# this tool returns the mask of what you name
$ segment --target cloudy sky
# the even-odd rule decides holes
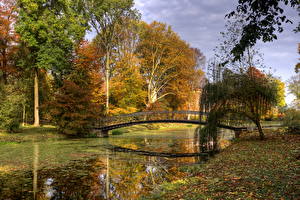
[[[135,0],[135,7],[141,12],[143,20],[149,23],[155,20],[166,23],[172,26],[173,30],[179,34],[181,38],[191,44],[191,46],[199,48],[209,60],[213,55],[213,49],[218,43],[220,36],[219,32],[224,31],[225,20],[224,15],[235,9],[238,0]],[[300,33],[296,34],[292,32],[295,25],[288,25],[285,30],[284,33],[280,34],[277,41],[270,43],[264,43],[260,42],[257,46],[264,55],[264,62],[267,67],[271,67],[274,75],[281,78],[283,81],[287,81],[292,75],[295,75],[294,68],[295,64],[298,62],[297,45],[300,41]],[[295,22],[299,23],[299,18],[295,10],[289,9],[286,9],[287,13]],[[288,103],[293,99],[293,95],[287,95],[286,99]]]

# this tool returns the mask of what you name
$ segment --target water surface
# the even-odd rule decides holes
[[[199,157],[171,158],[138,155],[133,153],[117,152],[112,152],[105,147],[108,145],[116,145],[128,148],[156,152],[185,153],[197,153],[198,149],[195,144],[198,142],[194,139],[194,127],[187,127],[181,129],[138,132],[124,133],[123,135],[113,136],[109,138],[81,139],[72,139],[6,144],[0,144],[0,199],[98,199],[123,199],[125,200],[136,199],[152,190],[164,181],[171,181],[181,178],[186,175],[178,169],[182,165],[198,163]]]

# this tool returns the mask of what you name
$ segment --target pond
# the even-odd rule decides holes
[[[156,130],[140,132],[138,131],[116,135],[106,138],[53,140],[34,142],[4,144],[0,145],[0,199],[98,199],[121,199],[125,200],[138,199],[142,194],[143,196],[163,182],[176,180],[185,176],[185,174],[179,170],[180,166],[188,164],[199,163],[199,157],[189,157],[173,158],[149,156],[138,155],[134,153],[122,152],[114,152],[107,149],[107,145],[115,145],[127,148],[156,152],[183,153],[197,153],[198,149],[195,144],[194,133],[196,127],[185,127],[180,129]]]

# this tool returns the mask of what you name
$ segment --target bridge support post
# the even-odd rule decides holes
[[[234,130],[235,135],[235,139],[236,137],[237,139],[241,137],[240,136],[242,132],[241,130]]]
[[[103,138],[109,137],[109,130],[102,130],[101,132],[101,136],[99,137],[105,137]]]
[[[100,138],[104,138],[109,137],[109,130],[97,130],[95,129],[91,132],[94,134],[98,137]]]

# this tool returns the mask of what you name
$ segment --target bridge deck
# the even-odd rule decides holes
[[[182,123],[189,124],[202,125],[206,125],[206,122],[201,122],[198,120],[149,120],[145,121],[138,121],[123,123],[106,126],[100,127],[95,127],[96,131],[97,130],[107,131],[119,128],[131,126],[140,124],[159,123]],[[236,127],[219,124],[218,127],[233,130],[238,130],[247,129],[247,127]]]
[[[147,112],[140,112],[109,117],[103,118],[100,120],[98,120],[94,127],[95,130],[106,131],[124,127],[131,126],[139,124],[156,123],[182,123],[200,125],[206,125],[205,118],[207,113],[201,113],[197,111],[151,111]],[[243,130],[255,129],[255,127],[237,127],[221,124],[219,124],[218,127],[232,130],[236,131]],[[204,117],[204,119],[200,120],[200,116]],[[270,128],[274,126],[270,126],[268,127],[262,127],[265,128]]]

